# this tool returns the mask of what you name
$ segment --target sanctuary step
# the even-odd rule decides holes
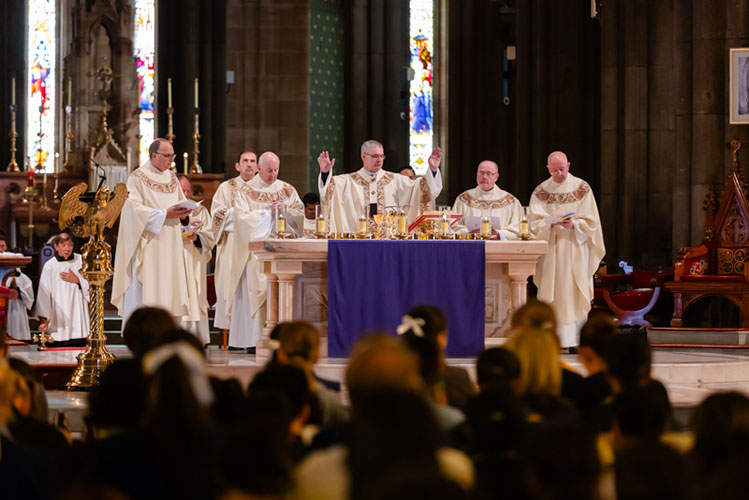
[[[693,328],[651,327],[646,329],[650,344],[672,347],[680,347],[684,346],[695,347],[713,347],[749,349],[749,329],[723,328]]]

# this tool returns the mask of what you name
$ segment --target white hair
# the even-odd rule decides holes
[[[362,143],[361,148],[361,153],[368,153],[372,147],[379,147],[383,149],[384,152],[384,148],[383,145],[379,142],[375,140],[370,139]]]

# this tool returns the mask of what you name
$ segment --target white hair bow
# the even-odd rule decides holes
[[[415,335],[419,337],[423,337],[424,333],[422,328],[425,324],[424,319],[420,318],[414,318],[409,315],[404,315],[402,318],[401,323],[396,329],[398,335],[402,335],[411,330]]]
[[[205,359],[194,346],[185,341],[179,341],[160,346],[150,351],[143,357],[142,364],[144,375],[153,375],[163,363],[175,356],[181,361],[187,371],[190,385],[194,395],[200,404],[204,406],[210,405],[214,399],[214,395],[206,374],[206,363]]]

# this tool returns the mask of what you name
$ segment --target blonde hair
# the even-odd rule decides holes
[[[516,332],[503,346],[509,350],[517,357],[521,368],[521,374],[522,392],[524,396],[549,395],[557,396],[561,393],[562,374],[559,343],[555,334],[545,329],[525,329]]]
[[[318,330],[310,323],[303,321],[295,321],[283,325],[278,334],[280,349],[292,363],[296,357],[308,363],[314,360],[320,345],[320,335]]]
[[[0,362],[0,424],[4,425],[9,421],[12,415],[12,409],[15,398],[19,397],[30,398],[30,390],[22,375],[11,368],[4,358]]]
[[[548,331],[554,335],[558,344],[559,342],[557,335],[557,324],[555,314],[553,310],[549,304],[535,299],[531,299],[522,306],[512,315],[511,322],[511,328],[513,332],[517,332],[532,329]]]

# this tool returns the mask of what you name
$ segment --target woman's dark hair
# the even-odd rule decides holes
[[[693,452],[699,463],[705,469],[713,469],[732,460],[740,458],[749,458],[749,398],[737,392],[724,392],[710,395],[697,407],[692,416],[690,424],[695,437]]]
[[[156,345],[159,337],[168,331],[178,329],[178,327],[173,316],[167,311],[161,308],[155,307],[141,307],[133,312],[126,322],[122,334],[124,342],[131,351],[135,357],[140,358],[150,349]]]
[[[520,377],[521,373],[520,363],[515,355],[510,351],[502,347],[494,347],[484,351],[479,355],[476,363],[477,379],[479,387],[483,390],[490,387],[505,388],[509,387],[512,382]]]
[[[214,479],[210,475],[200,474],[184,474],[190,470],[208,471],[212,469],[209,459],[209,447],[207,437],[210,427],[209,408],[199,403],[194,391],[186,365],[175,355],[165,361],[156,368],[153,374],[145,378],[147,395],[142,424],[153,450],[155,460],[164,471],[167,477],[174,480],[169,484],[176,489],[175,496],[186,496],[187,492],[202,491]],[[168,335],[182,340],[193,335],[181,330]]]
[[[349,431],[349,451],[347,462],[351,477],[351,499],[366,498],[366,492],[385,477],[402,470],[439,472],[436,454],[438,447],[439,431],[432,412],[425,399],[412,391],[393,389],[370,389],[360,395],[353,411]]]
[[[441,350],[435,339],[430,339],[425,336],[418,336],[411,331],[407,331],[403,336],[403,341],[405,346],[416,355],[419,361],[420,375],[425,385],[429,387],[434,385],[440,380],[441,372]]]
[[[413,308],[408,311],[408,315],[412,317],[424,320],[425,325],[421,327],[425,337],[431,340],[436,340],[438,333],[447,332],[448,326],[447,318],[441,309],[435,306],[429,305],[421,305]]]

